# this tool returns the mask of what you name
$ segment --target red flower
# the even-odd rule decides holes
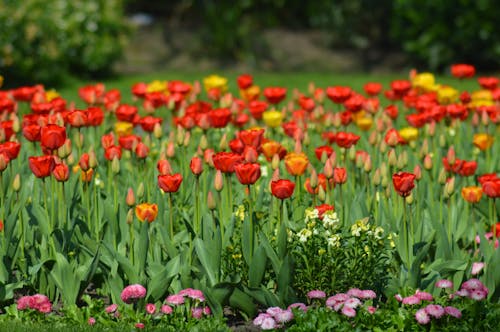
[[[475,161],[463,161],[460,168],[458,169],[457,173],[462,176],[470,176],[474,175],[474,174],[477,169],[477,162]]]
[[[118,140],[120,146],[124,149],[128,150],[132,150],[134,147],[134,145],[139,144],[137,143],[141,142],[141,137],[134,135],[127,135],[123,136],[120,136]]]
[[[54,124],[49,124],[41,128],[41,145],[47,149],[51,150],[55,150],[62,146],[66,139],[66,132],[65,128]]]
[[[279,143],[275,141],[271,140],[265,140],[261,145],[261,150],[264,155],[268,161],[271,161],[274,155],[278,153],[279,159],[283,159],[287,153],[286,149]]]
[[[239,76],[238,75],[237,81],[238,87],[243,90],[249,88],[253,83],[253,78],[251,75],[247,74],[243,74]]]
[[[378,95],[381,91],[382,90],[382,86],[380,83],[374,82],[369,82],[365,84],[363,88],[367,95],[368,94],[370,96],[374,96]]]
[[[492,90],[496,89],[499,83],[499,79],[495,77],[479,77],[478,80],[478,82],[482,88],[489,90]]]
[[[105,147],[105,151],[104,155],[106,160],[111,161],[115,158],[116,158],[119,160],[121,159],[122,155],[121,147],[119,146],[112,145],[106,148]]]
[[[468,110],[466,106],[462,104],[451,104],[446,107],[446,111],[448,116],[454,119],[458,119],[463,120],[467,118],[468,114]]]
[[[393,147],[398,145],[399,144],[405,144],[406,142],[395,128],[392,128],[388,130],[384,138],[385,143],[390,146]]]
[[[415,186],[414,182],[416,177],[414,174],[406,172],[400,172],[393,174],[392,178],[394,187],[396,191],[400,196],[405,197],[409,196],[411,191]]]
[[[178,191],[183,179],[182,175],[178,173],[172,175],[171,174],[159,175],[158,178],[158,185],[164,192],[173,193],[171,192],[176,192]]]
[[[335,167],[334,170],[333,178],[335,183],[338,184],[344,184],[347,180],[347,173],[345,168],[341,167]]]
[[[224,173],[234,173],[234,166],[238,163],[242,162],[244,159],[242,156],[233,152],[218,152],[212,156],[213,164],[214,162],[214,167]]]
[[[328,181],[325,175],[326,174],[321,173],[317,176],[318,182],[317,180],[317,185],[318,186],[313,189],[311,185],[311,179],[307,178],[304,184],[304,188],[311,194],[318,194],[319,192],[319,188],[321,187],[326,191]]]
[[[315,150],[315,154],[318,159],[319,160],[321,161],[322,159],[322,155],[325,153],[328,158],[333,152],[333,148],[327,145],[325,145],[323,146],[317,147]]]
[[[150,223],[154,221],[156,219],[158,212],[158,208],[157,204],[145,203],[140,203],[142,204],[138,204],[135,208],[135,213],[137,217],[141,222],[146,221]]]
[[[451,74],[455,77],[460,79],[473,77],[475,74],[475,67],[471,65],[467,64],[455,64],[451,66]]]
[[[324,132],[321,134],[321,138],[326,141],[330,144],[333,144],[336,140],[336,134],[333,132]]]
[[[332,87],[327,87],[326,92],[327,96],[333,103],[340,104],[344,103],[351,95],[352,91],[350,87],[336,86]]]
[[[21,148],[21,144],[17,142],[9,141],[8,142],[2,143],[0,145],[0,153],[4,153],[7,155],[10,160],[16,159],[18,156]]]
[[[4,136],[4,140],[7,141],[14,135],[13,126],[13,121],[11,120],[7,120],[9,121],[0,121],[0,131],[3,131]]]
[[[13,100],[6,98],[0,98],[0,113],[6,112],[9,113],[13,112],[16,106],[16,104]]]
[[[87,125],[96,127],[101,125],[103,123],[104,119],[104,113],[100,107],[89,107],[87,110]]]
[[[319,219],[321,220],[323,219],[323,215],[328,211],[334,211],[334,206],[329,204],[322,204],[320,205],[315,207],[318,212]]]
[[[266,111],[268,107],[268,103],[264,101],[254,100],[256,101],[251,101],[248,106],[249,111],[253,118],[257,120],[263,119],[262,118],[262,114]]]
[[[496,173],[486,173],[488,174],[484,174],[478,177],[478,182],[481,184],[488,181],[494,181],[499,178],[498,177]]]
[[[240,183],[244,185],[249,185],[253,184],[260,178],[261,174],[260,164],[256,163],[239,163],[234,166],[236,176]]]
[[[354,134],[349,132],[338,132],[336,135],[335,141],[338,146],[342,147],[347,149],[356,144],[357,142],[360,138],[360,136]]]
[[[140,82],[135,84],[131,87],[131,91],[134,96],[138,98],[144,98],[147,92],[147,84],[143,82]]]
[[[119,121],[132,122],[133,122],[135,116],[138,112],[138,111],[137,107],[131,105],[123,104],[116,109],[115,113],[116,117]]]
[[[55,166],[55,162],[53,156],[48,155],[50,156],[40,156],[34,157],[36,156],[29,157],[29,166],[34,175],[39,178],[44,178],[50,176],[52,171],[53,170]]]
[[[136,145],[135,150],[135,152],[136,156],[140,159],[144,159],[148,156],[149,152],[149,149],[144,143],[140,142]]]
[[[77,128],[83,127],[87,125],[87,113],[80,110],[74,110],[67,115],[66,119],[70,126]]]
[[[12,95],[16,101],[31,101],[34,95],[40,88],[40,86],[25,86],[12,90]]]
[[[359,112],[362,108],[365,101],[365,100],[361,95],[357,94],[353,95],[348,99],[344,102],[344,107],[345,105],[346,109],[354,113]]]
[[[272,195],[278,198],[279,199],[283,200],[292,196],[295,187],[295,183],[289,180],[285,179],[279,179],[281,180],[273,181],[271,183],[271,189]]]
[[[179,94],[183,96],[187,95],[191,90],[191,85],[182,81],[174,80],[168,82],[168,89],[171,94]]]
[[[483,191],[488,197],[493,198],[499,198],[500,196],[500,178],[494,178],[496,179],[491,179],[483,181],[481,184]]]
[[[248,146],[252,146],[257,149],[260,147],[263,137],[265,129],[249,129],[247,130],[243,130],[237,133],[237,137],[242,141],[244,145]]]
[[[64,182],[68,180],[69,176],[69,169],[67,165],[63,163],[57,163],[59,164],[55,164],[54,169],[53,167],[52,173],[55,179],[59,182]]]
[[[197,157],[193,157],[190,162],[190,168],[192,172],[195,176],[199,176],[203,171],[203,163],[201,158]]]
[[[97,84],[93,86],[89,85],[80,88],[78,92],[79,96],[84,102],[88,104],[92,104],[101,103],[105,92],[105,88],[104,84],[100,83]]]
[[[395,80],[391,82],[391,88],[394,92],[397,97],[401,98],[409,92],[411,88],[411,83],[407,80]]]
[[[495,235],[498,239],[500,236],[500,222],[497,222],[496,224],[492,226],[491,230],[494,234],[495,232]]]
[[[233,139],[229,142],[229,148],[230,148],[232,152],[239,154],[243,153],[245,146],[241,140],[237,138]]]
[[[390,118],[394,120],[395,119],[398,117],[398,107],[395,105],[389,105],[384,109],[384,113],[390,117]]]
[[[90,155],[87,153],[83,153],[80,158],[79,161],[79,165],[82,171],[86,172],[87,171],[90,169]]]
[[[298,103],[301,108],[308,112],[314,111],[315,105],[314,99],[301,95],[298,100]]]
[[[282,87],[266,87],[263,92],[268,102],[274,105],[279,103],[286,97],[287,89]]]
[[[41,127],[37,124],[32,124],[24,126],[23,125],[22,131],[23,135],[28,141],[33,142],[40,141],[41,137]]]
[[[295,136],[298,130],[300,130],[300,129],[296,122],[292,120],[293,121],[286,122],[281,125],[286,135],[292,138],[295,138]]]
[[[220,108],[218,109],[214,109],[209,111],[208,113],[208,117],[211,127],[216,128],[225,128],[231,119],[231,115],[232,115],[229,109],[225,108]]]
[[[108,133],[110,134],[103,135],[101,138],[101,144],[104,149],[106,149],[109,147],[114,145],[115,143],[115,137],[113,133]]]
[[[147,132],[153,132],[154,128],[156,124],[162,124],[163,119],[151,116],[147,116],[143,118],[142,118],[139,123],[143,130]]]

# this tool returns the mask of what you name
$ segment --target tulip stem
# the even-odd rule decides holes
[[[403,224],[404,230],[403,230],[405,238],[405,242],[407,257],[407,263],[406,261],[407,267],[408,274],[411,268],[410,259],[410,249],[411,251],[410,245],[409,232],[407,223],[406,208],[406,204],[405,197],[403,197]]]
[[[252,258],[254,254],[254,245],[255,237],[253,217],[253,205],[251,187],[249,184],[247,187],[248,191],[249,219],[251,232],[250,233],[250,251]]]
[[[4,202],[4,197],[3,180],[2,173],[0,173],[0,204],[1,210],[0,219],[4,220],[4,213],[5,215],[4,209],[5,211]]]
[[[173,240],[173,212],[172,207],[173,209],[172,198],[172,193],[170,192],[168,193],[169,211],[169,231],[170,239]]]
[[[195,189],[194,193],[195,197],[195,232],[199,235],[201,235],[200,214],[199,193],[199,178],[197,175],[195,178]]]
[[[134,265],[134,260],[135,262],[134,255],[134,231],[133,227],[134,223],[132,220],[129,225],[129,257],[132,265]]]

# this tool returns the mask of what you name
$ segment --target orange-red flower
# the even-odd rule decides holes
[[[253,82],[253,77],[249,74],[243,74],[239,76],[238,75],[237,81],[238,87],[243,90],[248,88],[252,86]]]
[[[347,173],[345,168],[341,167],[335,167],[333,171],[334,171],[333,175],[334,183],[337,184],[344,184],[347,180]]]
[[[244,130],[240,131],[237,133],[237,137],[242,141],[244,145],[248,146],[252,146],[258,150],[262,142],[265,129],[247,129],[249,130]]]
[[[317,186],[314,188],[312,188],[311,183],[311,178],[307,178],[304,184],[304,188],[311,194],[317,194],[319,193],[319,189],[321,186],[325,192],[327,188],[327,186],[328,180],[325,175],[326,174],[320,173],[317,177]]]
[[[213,164],[214,162],[214,167],[224,173],[234,173],[234,166],[238,163],[242,162],[244,159],[242,156],[233,152],[218,152],[212,156]]]
[[[21,144],[17,142],[9,141],[0,144],[0,153],[5,153],[8,157],[11,160],[16,159],[18,156],[21,148]]]
[[[489,149],[492,145],[494,141],[494,137],[488,134],[484,133],[478,133],[473,136],[473,144],[481,150],[485,150]]]
[[[146,221],[150,223],[154,221],[156,219],[158,212],[158,208],[157,204],[147,203],[140,203],[142,204],[138,204],[135,208],[135,213],[137,217],[141,222]]]
[[[55,150],[62,146],[66,139],[66,132],[65,128],[54,124],[49,124],[41,128],[41,145],[49,150]]]
[[[262,114],[267,110],[269,106],[267,102],[258,100],[254,100],[249,103],[248,108],[248,109],[250,113],[254,119],[258,120],[262,119]]]
[[[277,154],[279,155],[280,159],[284,158],[287,152],[285,148],[279,143],[275,141],[271,140],[263,140],[265,141],[261,144],[261,148],[262,152],[268,161],[271,161],[274,155]]]
[[[231,113],[229,109],[225,108],[220,108],[218,109],[214,109],[209,111],[208,113],[208,117],[211,127],[216,128],[225,128],[231,119]]]
[[[158,178],[158,185],[164,192],[173,193],[171,192],[176,192],[178,191],[183,179],[182,175],[178,173],[172,175],[171,174],[159,175]]]
[[[396,191],[400,196],[405,197],[409,196],[411,192],[411,190],[415,187],[415,183],[414,182],[416,177],[414,174],[406,172],[400,172],[393,174],[392,178],[394,187]]]
[[[120,121],[129,122],[133,122],[134,118],[138,114],[138,110],[136,106],[129,105],[125,104],[122,104],[116,109],[115,114],[116,118]]]
[[[327,145],[323,145],[325,146],[320,146],[315,149],[315,154],[319,161],[320,160],[321,162],[323,154],[326,154],[327,157],[331,157],[330,156],[333,152],[334,151],[333,148]]]
[[[323,215],[328,211],[334,211],[334,206],[329,204],[322,204],[320,205],[315,207],[315,208],[318,212],[318,216],[321,221],[323,219]]]
[[[467,187],[463,187],[461,191],[462,196],[467,202],[471,203],[475,203],[479,202],[482,196],[483,192],[482,188],[478,186],[471,186]]]
[[[482,180],[481,184],[483,191],[488,197],[493,198],[499,198],[500,196],[500,178],[496,177],[492,178],[490,178]]]
[[[263,92],[268,102],[272,104],[277,104],[283,100],[286,97],[287,89],[282,87],[266,87]]]
[[[191,171],[195,176],[199,176],[203,171],[203,162],[201,158],[197,157],[193,157],[190,162],[190,167]]]
[[[153,132],[154,130],[155,125],[157,124],[161,125],[163,120],[162,118],[150,116],[146,116],[139,121],[139,123],[143,130],[147,132]]]
[[[236,176],[239,182],[244,185],[249,185],[253,184],[260,178],[261,174],[260,164],[256,163],[239,163],[234,166]]]
[[[295,185],[296,184],[291,181],[286,179],[279,179],[281,180],[273,181],[271,183],[271,191],[272,195],[282,200],[291,197],[294,191]]]
[[[475,74],[475,67],[471,65],[467,64],[455,64],[451,66],[451,74],[455,77],[460,79],[473,77]]]
[[[479,77],[478,79],[478,83],[480,84],[482,88],[489,90],[493,90],[497,88],[500,81],[497,77]]]
[[[374,96],[378,95],[381,91],[382,90],[382,86],[380,83],[376,82],[367,82],[363,87],[364,91],[370,96]]]
[[[302,175],[305,171],[309,163],[309,161],[308,157],[304,153],[300,153],[290,152],[285,156],[284,160],[286,168],[289,174],[294,176],[298,176]]]
[[[388,130],[384,138],[385,143],[388,145],[393,147],[398,145],[399,144],[405,144],[406,142],[395,128],[392,128]]]
[[[349,132],[338,132],[335,136],[335,141],[338,146],[347,149],[356,144],[357,142],[360,138],[360,136],[354,134]]]
[[[64,182],[68,180],[69,176],[69,168],[66,164],[62,163],[59,163],[55,165],[53,171],[52,169],[52,173],[55,179],[59,182]]]
[[[76,110],[69,112],[66,118],[67,123],[69,123],[71,127],[79,128],[87,125],[87,113],[81,110]]]
[[[122,151],[120,146],[117,146],[113,145],[106,148],[105,149],[105,153],[104,155],[106,160],[111,161],[115,158],[116,158],[119,160],[121,159],[122,155]]]
[[[340,104],[344,103],[351,95],[353,90],[349,87],[339,86],[334,86],[332,87],[327,87],[326,92],[327,96],[333,103]]]

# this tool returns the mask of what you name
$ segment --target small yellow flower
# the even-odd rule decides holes
[[[418,129],[413,127],[406,127],[399,130],[399,132],[400,136],[406,141],[408,142],[416,140],[418,137]]]
[[[244,221],[245,215],[245,209],[244,205],[239,205],[237,210],[234,213],[235,216],[241,220],[239,221]]]
[[[148,93],[159,92],[163,92],[167,91],[168,83],[167,81],[154,80],[148,84],[146,90]]]
[[[119,136],[122,136],[131,135],[133,130],[133,124],[128,122],[116,122],[114,126],[115,133]]]
[[[425,72],[415,76],[412,80],[412,86],[416,88],[426,92],[431,91],[435,91],[437,87],[435,83],[435,78],[433,74],[431,73]]]
[[[247,101],[251,101],[256,100],[259,96],[261,92],[261,90],[259,86],[254,85],[244,90],[240,90],[240,95],[243,100]]]
[[[227,78],[221,76],[215,75],[211,75],[209,76],[204,78],[203,81],[204,87],[207,92],[212,89],[217,89],[221,91],[222,93],[226,91],[227,91],[227,85],[228,81]]]
[[[471,99],[470,106],[473,107],[486,106],[490,106],[494,104],[494,103],[491,91],[487,90],[479,90],[471,93]]]
[[[437,91],[437,98],[440,104],[449,104],[454,102],[458,100],[459,95],[459,91],[449,86],[440,86],[438,90]]]
[[[45,97],[48,102],[49,102],[56,98],[60,97],[60,94],[54,89],[52,89],[45,92]]]
[[[0,77],[0,88],[3,84],[4,78],[1,74]]]
[[[484,133],[478,133],[473,136],[473,144],[478,148],[483,151],[489,149],[492,145],[494,141],[494,137],[491,135]]]
[[[275,128],[280,126],[282,122],[283,116],[281,112],[274,110],[268,110],[270,111],[265,111],[262,116],[264,121],[267,126],[271,128]]]
[[[240,260],[242,256],[242,254],[233,254],[232,257],[234,260]]]
[[[360,118],[355,122],[358,127],[359,128],[364,131],[369,131],[373,124],[373,119],[370,117],[363,117],[361,118]]]
[[[318,255],[320,255],[320,256],[326,253],[326,250],[324,249],[319,249],[318,251]]]
[[[307,208],[305,211],[305,222],[307,223],[308,221],[312,219],[316,219],[319,217],[319,213],[317,209],[311,208]]]
[[[327,243],[329,247],[336,247],[336,248],[340,247],[340,241],[341,239],[339,235],[337,234],[335,234],[327,238]]]
[[[312,235],[313,234],[311,230],[305,228],[301,230],[296,234],[299,238],[300,243],[301,242],[307,242],[308,238],[310,238]]]

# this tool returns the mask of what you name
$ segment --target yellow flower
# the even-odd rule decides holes
[[[49,102],[56,98],[60,97],[60,94],[54,89],[52,89],[45,92],[45,97],[48,102]]]
[[[203,81],[204,87],[207,92],[212,89],[217,89],[221,91],[219,92],[223,92],[227,91],[227,85],[228,81],[227,78],[221,76],[215,75],[211,75],[209,76],[204,78]]]
[[[259,96],[261,91],[259,86],[254,85],[244,90],[240,90],[240,97],[246,101],[251,101],[256,100]]]
[[[116,122],[114,126],[115,133],[119,136],[123,136],[130,135],[132,134],[133,126],[133,124],[128,122]]]
[[[4,78],[1,74],[0,76],[0,88],[2,86],[4,79]]]
[[[371,117],[363,117],[361,118],[360,118],[355,122],[358,127],[362,130],[364,131],[368,131],[372,126],[373,125],[373,121]]]
[[[440,104],[449,104],[454,102],[458,99],[459,95],[459,91],[449,86],[440,86],[438,90],[437,91],[437,98]]]
[[[435,83],[435,79],[433,74],[431,73],[425,72],[415,76],[412,80],[412,83],[413,87],[420,89],[427,92],[428,91],[435,91],[437,87]]]
[[[265,111],[262,116],[265,123],[268,127],[275,128],[280,126],[282,122],[283,117],[281,112],[274,110],[268,110],[270,111]]]
[[[167,81],[154,80],[147,85],[147,89],[145,90],[149,93],[156,92],[163,92],[167,91],[168,83]]]
[[[245,215],[245,209],[244,205],[239,205],[237,210],[234,213],[235,216],[241,220],[239,221],[244,221]]]
[[[135,213],[137,217],[141,222],[146,221],[150,223],[154,221],[156,219],[158,212],[158,208],[157,204],[145,203],[140,203],[142,204],[138,204],[135,208]]]
[[[406,141],[408,142],[416,140],[418,137],[418,129],[417,129],[413,127],[406,127],[399,130],[399,132],[400,136]]]
[[[487,90],[479,90],[471,93],[471,99],[470,106],[473,107],[486,106],[490,106],[494,104],[492,95],[491,91]]]
[[[488,134],[484,133],[478,133],[473,136],[473,144],[481,150],[485,150],[489,149],[492,145],[494,141],[494,137]]]

